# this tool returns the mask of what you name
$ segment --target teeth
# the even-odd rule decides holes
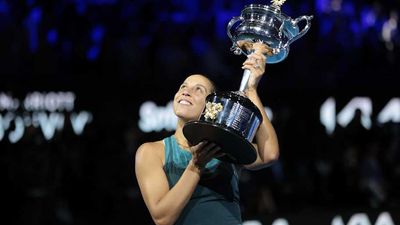
[[[179,103],[185,105],[190,105],[192,104],[188,101],[184,100],[180,100]]]

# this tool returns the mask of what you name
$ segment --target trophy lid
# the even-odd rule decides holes
[[[244,9],[241,11],[243,12],[247,11],[249,9],[259,9],[264,11],[266,10],[271,11],[275,13],[281,13],[281,9],[272,5],[253,4],[248,4],[250,5],[245,5]]]
[[[250,5],[245,5],[244,9],[241,12],[242,15],[244,15],[249,12],[254,11],[267,12],[265,11],[270,12],[279,18],[286,19],[291,18],[282,12],[280,6],[271,5],[253,4],[248,4]]]
[[[249,7],[250,8],[258,8],[267,10],[276,11],[274,12],[279,13],[281,11],[281,7],[286,0],[271,0],[271,2],[272,4],[268,6],[269,5],[257,4],[252,4],[245,6],[245,8]]]

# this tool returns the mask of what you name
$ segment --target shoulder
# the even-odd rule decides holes
[[[148,142],[144,143],[137,149],[135,157],[136,164],[146,163],[150,161],[163,162],[164,160],[164,144],[162,140],[158,141],[152,142]]]

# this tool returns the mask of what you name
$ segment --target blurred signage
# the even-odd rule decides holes
[[[66,123],[70,123],[73,131],[76,135],[81,135],[86,125],[91,122],[93,117],[91,112],[85,111],[74,112],[74,106],[76,97],[73,92],[29,92],[22,100],[18,98],[14,97],[10,94],[0,92],[0,141],[7,139],[12,143],[18,142],[23,136],[27,127],[33,127],[41,129],[43,135],[46,140],[50,140],[53,138],[56,131],[62,131]]]
[[[158,132],[164,129],[168,131],[172,131],[175,130],[177,122],[177,118],[173,111],[173,101],[168,102],[166,106],[157,106],[155,102],[150,101],[146,101],[140,106],[139,113],[140,118],[138,124],[141,131],[148,133],[153,131]]]
[[[339,111],[337,111],[336,102],[335,98],[331,97],[324,102],[320,108],[320,119],[321,123],[325,126],[327,133],[332,134],[334,131],[337,124],[342,127],[346,127],[354,118],[357,110],[360,114],[360,122],[366,129],[370,129],[372,125],[374,119],[377,124],[384,124],[390,122],[396,123],[400,123],[400,98],[393,98],[386,103],[386,105],[377,112],[373,112],[373,104],[372,100],[368,97],[356,97],[352,99]],[[373,113],[377,115],[376,117],[372,117]]]
[[[371,98],[367,97],[353,97],[341,110],[337,110],[336,101],[334,97],[329,97],[320,107],[320,121],[322,125],[324,125],[328,134],[332,134],[337,126],[346,127],[355,117],[357,111],[360,111],[360,122],[366,129],[370,129],[373,123],[375,122],[380,125],[390,122],[396,123],[400,123],[400,98],[393,98],[388,101],[384,107],[377,112],[373,112],[373,102]],[[146,101],[140,106],[139,113],[139,127],[142,132],[158,132],[162,130],[172,131],[176,128],[177,118],[173,111],[173,104],[171,100],[166,106],[157,106],[153,101]],[[265,109],[270,119],[273,120],[273,111],[267,107]],[[372,115],[374,114],[378,115],[375,117]]]
[[[244,221],[242,225],[264,225],[268,224],[275,225],[300,225],[305,224],[314,225],[324,225],[322,224],[331,225],[396,225],[393,216],[397,216],[395,214],[391,214],[388,212],[382,212],[377,215],[378,216],[372,215],[376,213],[367,214],[369,213],[360,212],[362,213],[355,213],[351,215],[341,216],[343,215],[338,215],[331,217],[327,215],[306,215],[305,217],[297,216],[290,216],[290,218],[278,218],[272,221],[272,223],[263,223],[258,220],[252,220]]]

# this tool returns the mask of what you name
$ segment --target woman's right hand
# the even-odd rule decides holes
[[[204,141],[196,145],[191,147],[189,149],[192,155],[192,158],[189,164],[190,165],[200,172],[211,159],[215,157],[219,157],[225,154],[220,152],[221,148],[216,144],[214,142]]]

